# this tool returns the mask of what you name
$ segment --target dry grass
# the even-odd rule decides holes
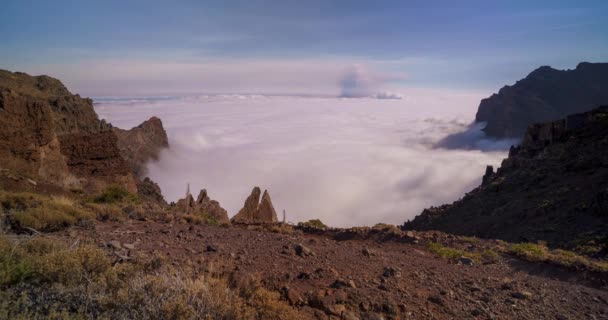
[[[281,300],[278,293],[264,289],[258,282],[243,282],[232,288],[223,279],[201,276],[187,271],[174,269],[162,256],[135,259],[134,263],[115,263],[105,251],[93,245],[75,245],[47,237],[15,241],[0,236],[0,319],[293,319],[298,319],[296,311]]]
[[[550,250],[545,244],[541,243],[537,244],[533,243],[522,243],[518,244],[514,244],[509,247],[508,252],[521,258],[528,261],[539,262],[546,262],[565,267],[577,269],[582,269],[600,272],[608,272],[608,261],[591,259],[587,257],[579,255],[570,251],[560,249]]]
[[[319,229],[323,230],[329,228],[319,219],[311,219],[311,220],[304,222],[300,222],[296,225],[299,227],[304,228]]]
[[[18,228],[32,228],[41,231],[56,231],[85,221],[93,218],[95,214],[78,205],[71,199],[64,197],[51,197],[30,193],[20,193],[0,192],[0,209],[12,227]]]

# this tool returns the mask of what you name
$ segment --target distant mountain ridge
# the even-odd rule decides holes
[[[573,70],[557,70],[547,66],[543,66],[531,72],[528,76],[512,85],[501,88],[499,92],[481,101],[476,116],[475,122],[485,122],[486,126],[483,130],[488,136],[498,138],[522,138],[529,124],[560,119],[570,114],[588,111],[597,106],[608,104],[608,63],[594,63],[582,62]]]
[[[412,221],[405,222],[404,228],[418,230],[436,230],[457,234],[501,239],[514,242],[545,240],[551,245],[568,247],[572,249],[582,244],[593,243],[603,248],[604,256],[608,254],[608,105],[585,113],[572,115],[564,119],[530,126],[520,146],[511,148],[508,158],[504,159],[496,173],[488,166],[482,185],[468,193],[462,199],[450,204],[426,209]]]

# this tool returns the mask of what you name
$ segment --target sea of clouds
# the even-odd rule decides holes
[[[498,165],[505,156],[509,143],[485,139],[479,128],[469,126],[479,101],[486,93],[470,93],[413,89],[397,94],[373,94],[369,97],[353,98],[247,95],[207,95],[176,97],[97,99],[95,107],[98,113],[119,128],[132,128],[153,115],[161,118],[168,132],[171,148],[162,153],[159,161],[148,164],[149,176],[158,183],[168,201],[174,201],[183,196],[188,183],[195,194],[203,187],[233,215],[241,208],[245,199],[256,185],[269,190],[279,217],[284,209],[290,222],[319,218],[332,226],[372,225],[379,222],[399,224],[414,217],[427,207],[451,202],[458,199],[479,184],[486,165]],[[468,133],[446,142],[446,137],[463,131]],[[475,141],[482,141],[481,147],[459,147],[463,145],[476,146]]]

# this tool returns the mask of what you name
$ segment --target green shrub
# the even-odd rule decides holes
[[[319,219],[311,219],[311,220],[304,222],[300,222],[298,223],[298,227],[308,228],[319,229],[327,229],[328,227]]]
[[[25,241],[11,241],[0,235],[0,319],[202,319],[300,319],[295,310],[280,299],[280,294],[251,283],[243,283],[241,287],[230,288],[224,279],[189,274],[184,269],[176,270],[161,256],[155,255],[147,259],[135,259],[133,263],[114,263],[109,255],[99,247],[87,244],[74,247],[68,243],[61,240],[46,237],[30,238]]]
[[[0,195],[0,205],[10,224],[17,228],[32,228],[39,231],[57,231],[65,228],[93,218],[94,214],[77,204],[71,199],[64,197],[51,197],[30,193],[16,193],[2,192]]]
[[[103,203],[110,204],[128,202],[138,202],[139,200],[137,196],[131,193],[123,187],[115,185],[112,185],[105,189],[103,192],[92,199],[92,202],[97,203]]]
[[[509,252],[523,258],[533,261],[542,261],[546,258],[547,252],[547,248],[543,245],[531,243],[521,243],[517,244],[510,245]]]
[[[459,257],[466,256],[464,252],[460,250],[448,247],[436,242],[430,242],[427,246],[429,250],[430,251],[435,254],[441,257],[446,258],[453,261],[458,261]]]

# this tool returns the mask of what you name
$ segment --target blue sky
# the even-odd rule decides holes
[[[549,65],[559,68],[574,68],[579,61],[608,61],[608,1],[248,1],[44,1],[3,1],[0,13],[0,31],[3,41],[0,51],[0,68],[25,71],[33,74],[47,73],[60,78],[72,89],[87,95],[161,94],[195,92],[331,93],[339,90],[340,75],[356,65],[372,83],[395,90],[406,87],[495,90],[524,76],[538,65]]]

